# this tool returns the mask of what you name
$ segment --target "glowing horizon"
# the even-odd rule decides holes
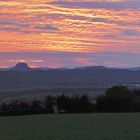
[[[98,65],[122,67],[131,67],[140,66],[140,62],[138,61],[140,53],[140,0],[83,0],[79,1],[73,0],[48,0],[47,2],[44,0],[26,0],[28,1],[20,0],[0,0],[0,53],[0,66],[5,67],[13,65],[19,62],[25,62],[32,66],[38,66],[69,67],[93,65]],[[4,54],[9,55],[7,58]]]

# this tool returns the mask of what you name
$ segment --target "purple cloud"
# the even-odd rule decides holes
[[[58,30],[58,28],[50,25],[37,25],[33,28],[40,30]]]
[[[129,29],[125,30],[124,31],[123,29],[122,34],[130,36],[137,36],[138,35],[139,36],[140,35],[140,31]]]
[[[51,2],[51,4],[60,5],[67,7],[74,7],[89,8],[99,8],[114,9],[118,9],[133,8],[140,8],[140,1],[138,0],[133,0],[135,1],[131,0],[127,0],[129,1],[115,2],[102,2],[96,1],[98,2],[94,1],[95,2],[91,1],[85,2],[81,1],[71,2],[61,1],[57,1]]]

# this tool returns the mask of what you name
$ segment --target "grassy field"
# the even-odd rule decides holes
[[[80,114],[48,115],[37,115],[31,116],[9,117],[0,117],[0,140],[140,140],[140,115],[139,113],[135,114],[130,114],[125,113],[127,114]]]

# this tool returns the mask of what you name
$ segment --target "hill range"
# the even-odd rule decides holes
[[[51,86],[95,86],[93,87],[100,86],[106,86],[118,84],[140,84],[140,70],[136,68],[129,69],[111,68],[101,66],[97,66],[85,67],[69,69],[65,68],[60,68],[56,69],[50,68],[31,68],[25,63],[20,63],[15,66],[15,67],[3,69],[0,69],[0,89],[8,89],[15,88],[13,89],[20,88],[35,88]]]

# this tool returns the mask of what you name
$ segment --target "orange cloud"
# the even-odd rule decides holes
[[[82,6],[82,7],[69,7],[59,4],[60,5],[50,3],[55,1],[53,0],[48,0],[46,3],[46,0],[15,0],[11,1],[9,0],[4,1],[0,2],[0,9],[1,7],[0,16],[0,52],[21,52],[19,51],[36,52],[38,51],[43,52],[53,51],[64,52],[105,52],[109,51],[114,52],[132,52],[134,53],[140,51],[140,46],[139,48],[140,40],[140,34],[135,34],[134,31],[140,32],[140,19],[139,21],[140,10],[137,8],[114,9],[108,8],[90,8]],[[112,2],[116,3],[121,1],[126,2],[126,0],[93,0],[96,2]],[[76,2],[73,0],[63,0],[66,2]],[[89,0],[81,0],[81,2],[89,2]],[[130,31],[126,33],[122,31]],[[129,34],[131,30],[131,37]]]

